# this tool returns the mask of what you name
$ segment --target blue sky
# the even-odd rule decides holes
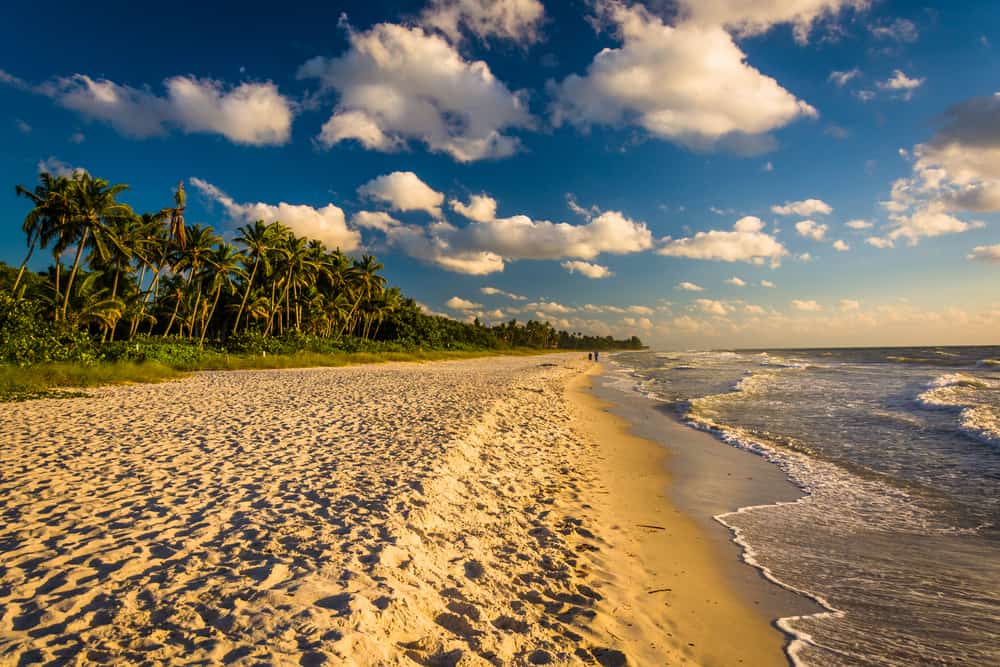
[[[431,310],[460,318],[545,318],[576,331],[638,335],[658,346],[998,343],[1000,243],[996,229],[1000,197],[1000,113],[997,47],[1000,9],[992,2],[931,3],[852,0],[623,2],[431,0],[411,3],[329,3],[322,9],[247,3],[149,6],[107,2],[99,15],[73,2],[45,6],[61,20],[39,25],[36,6],[15,2],[0,29],[0,182],[6,182],[0,260],[17,265],[25,252],[20,227],[27,203],[14,197],[14,183],[33,184],[39,171],[79,168],[132,187],[124,198],[139,211],[166,207],[178,180],[187,182],[190,220],[229,230],[254,218],[280,218],[300,233],[381,257],[390,280]]]

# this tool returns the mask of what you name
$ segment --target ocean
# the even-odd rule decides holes
[[[670,353],[654,352],[614,354],[610,369],[617,386],[670,405],[678,417],[693,427],[708,430],[729,445],[751,450],[777,465],[806,494],[798,501],[739,508],[715,518],[731,530],[747,561],[775,583],[817,601],[826,612],[779,619],[778,624],[791,638],[787,653],[794,664],[820,666],[957,664],[1000,665],[1000,347],[754,350]]]

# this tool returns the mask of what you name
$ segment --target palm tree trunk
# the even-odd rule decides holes
[[[26,268],[27,263],[29,262],[35,249],[36,245],[34,238],[29,247],[28,253],[24,260],[20,266],[18,273],[12,288],[12,294],[16,294],[18,287]]]
[[[178,292],[174,310],[173,311],[171,317],[165,330],[162,336],[164,339],[168,336],[171,329],[178,313],[182,297],[182,293]]]
[[[247,287],[239,309],[233,329],[233,334],[235,335],[238,329],[239,323],[252,288],[253,283],[259,262],[259,255],[255,259],[253,268],[248,280]]]
[[[207,321],[210,322],[216,310],[221,293],[221,286],[215,290],[215,295],[211,309],[208,315]],[[203,323],[201,335],[199,342],[199,347],[203,348],[207,326]]]
[[[62,308],[62,319],[66,318],[73,283],[81,261],[83,252],[89,235],[90,227],[85,227],[83,235],[79,243],[73,266],[67,282],[66,291]]]

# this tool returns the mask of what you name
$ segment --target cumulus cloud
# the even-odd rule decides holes
[[[689,282],[685,281],[678,284],[674,289],[686,291],[699,292],[704,291],[704,288],[696,284]]]
[[[775,205],[771,207],[771,211],[776,214],[784,216],[793,215],[803,216],[822,215],[826,215],[832,212],[833,208],[825,202],[819,199],[811,198],[803,200],[786,202],[784,205]]]
[[[931,202],[908,214],[891,214],[891,229],[887,236],[891,242],[902,238],[907,240],[910,245],[916,245],[923,238],[935,237],[948,234],[960,233],[986,226],[982,221],[974,221],[968,222],[961,220],[945,211],[944,205],[940,202]]]
[[[800,300],[796,299],[791,302],[794,308],[801,311],[810,312],[814,312],[822,310],[822,306],[814,300]]]
[[[695,301],[697,306],[701,311],[711,315],[724,316],[729,313],[729,309],[723,302],[704,298],[700,298]]]
[[[450,235],[458,245],[469,248],[488,249],[508,259],[555,259],[570,258],[591,259],[602,253],[627,254],[645,250],[653,246],[652,235],[644,223],[637,222],[616,211],[604,211],[585,224],[575,225],[532,219],[525,215],[516,215],[512,217],[474,220],[471,224]]]
[[[701,2],[687,6],[689,17],[671,27],[640,5],[628,6],[616,0],[603,0],[597,3],[597,15],[622,43],[618,48],[605,48],[595,56],[584,75],[572,74],[558,84],[550,83],[552,120],[556,127],[567,122],[584,129],[594,125],[637,125],[653,136],[698,150],[722,148],[751,154],[774,147],[769,133],[801,117],[817,117],[817,111],[746,62],[746,56],[723,25],[727,14],[736,19],[733,23],[749,28],[758,24],[757,18],[727,13],[741,3],[707,3],[721,10],[715,14]]]
[[[89,118],[108,123],[121,134],[137,139],[165,135],[173,126],[186,133],[217,133],[238,144],[255,145],[279,145],[289,142],[294,106],[271,82],[248,82],[232,87],[219,81],[185,76],[172,77],[164,81],[165,96],[156,95],[147,88],[137,88],[104,79],[94,79],[84,74],[75,74],[69,77],[58,78],[37,86],[34,90],[55,100],[59,105],[78,112]]]
[[[636,305],[632,305],[626,308],[626,310],[631,313],[642,315],[652,315],[656,312],[651,308],[646,306]]]
[[[239,203],[217,187],[199,178],[191,178],[189,182],[205,195],[221,204],[229,217],[240,223],[250,223],[260,219],[266,222],[280,221],[299,236],[320,241],[330,248],[338,248],[342,251],[347,252],[358,249],[361,239],[360,234],[347,226],[343,210],[331,203],[319,208],[306,205],[298,205],[281,202],[276,205],[263,203]]]
[[[890,78],[876,84],[880,89],[890,91],[898,91],[902,99],[907,100],[911,99],[914,91],[924,83],[925,78],[914,78],[908,77],[903,71],[896,69]]]
[[[578,260],[563,261],[560,265],[570,273],[578,273],[592,279],[600,279],[614,276],[614,273],[606,266],[601,265]]]
[[[466,218],[478,222],[490,222],[496,219],[497,203],[495,199],[485,194],[476,194],[471,196],[468,204],[464,204],[459,200],[453,199],[449,202],[452,210]]]
[[[874,224],[869,221],[861,219],[854,219],[849,221],[844,224],[849,228],[855,230],[862,230],[872,228]]]
[[[843,71],[832,71],[828,77],[828,80],[832,82],[839,87],[843,87],[852,80],[857,77],[860,76],[861,72],[858,68],[852,68],[854,69]]]
[[[69,177],[79,173],[87,173],[84,168],[70,165],[54,156],[49,157],[37,163],[37,169],[39,173],[48,173],[54,176],[61,177]]]
[[[482,308],[482,304],[461,298],[457,296],[452,296],[445,304],[446,306],[454,310],[472,310]]]
[[[767,288],[774,288],[776,287],[775,283],[772,282],[768,280],[762,280],[760,283],[761,286]]]
[[[891,198],[882,204],[893,213],[902,217],[913,211],[927,210],[941,215],[958,211],[989,212],[1000,211],[1000,93],[990,96],[972,98],[950,107],[939,120],[939,129],[928,143],[916,145],[911,153],[914,159],[912,176],[898,180],[893,184]],[[963,231],[968,228],[952,222],[946,226],[956,231]]]
[[[866,244],[876,248],[883,249],[894,247],[894,243],[891,239],[872,236],[874,237],[869,237],[865,240]]]
[[[576,309],[556,302],[546,302],[534,302],[526,304],[525,308],[540,311],[546,313],[565,314],[575,312]]]
[[[761,306],[753,304],[746,304],[744,307],[744,313],[751,315],[761,315],[765,313],[765,310]]]
[[[681,15],[688,21],[705,25],[722,25],[742,37],[760,34],[767,31],[774,25],[788,23],[792,24],[794,38],[800,44],[806,44],[814,24],[825,19],[833,19],[845,9],[863,10],[870,4],[870,0],[796,0],[792,2],[775,0],[679,0]]]
[[[795,224],[795,229],[800,236],[817,241],[823,241],[828,230],[828,225],[824,224],[819,224],[812,220],[803,220]]]
[[[836,250],[842,252],[848,251],[850,248],[849,244],[842,240],[836,240],[831,246]]]
[[[788,254],[787,249],[774,237],[763,232],[764,224],[760,219],[753,216],[746,216],[735,223],[733,231],[712,230],[698,233],[691,237],[672,240],[668,238],[665,243],[657,252],[662,255],[731,262],[740,261],[762,264],[769,261],[773,267],[780,263],[780,258]]]
[[[499,38],[527,44],[537,42],[539,25],[544,17],[544,8],[539,0],[433,0],[422,14],[421,21],[424,26],[441,31],[453,42],[458,43],[462,41],[464,30],[482,39]]]
[[[519,301],[527,300],[527,297],[504,291],[494,287],[487,286],[481,288],[480,292],[487,295],[497,295],[504,296],[512,300]]]
[[[973,250],[966,258],[970,260],[994,263],[1000,263],[1000,244],[989,246],[976,246]]]
[[[356,140],[370,150],[393,151],[403,148],[410,141],[422,141],[431,151],[444,153],[461,162],[509,156],[519,148],[518,138],[505,134],[508,129],[528,127],[534,123],[521,94],[512,92],[494,76],[484,61],[467,61],[444,37],[419,28],[381,22],[365,32],[349,31],[350,49],[337,58],[316,57],[303,64],[298,73],[299,79],[318,79],[322,91],[334,91],[340,96],[330,118],[324,125],[317,140],[328,148],[344,140]]]
[[[396,211],[424,211],[436,218],[442,217],[441,205],[444,201],[444,195],[432,189],[411,171],[404,172],[396,171],[373,179],[358,188],[358,192],[361,196],[385,203]]]
[[[394,227],[401,225],[402,223],[394,218],[389,214],[385,212],[359,211],[352,216],[351,223],[356,227],[379,230],[385,232]]]
[[[735,286],[741,287],[746,286],[746,282],[738,277],[734,276],[725,280],[726,283]]]

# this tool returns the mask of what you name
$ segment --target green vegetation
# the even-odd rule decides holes
[[[240,227],[233,243],[225,242],[211,227],[186,224],[184,183],[179,184],[171,207],[141,215],[117,198],[127,189],[79,171],[68,178],[43,173],[33,190],[17,185],[17,192],[33,204],[22,225],[27,241],[27,255],[17,270],[0,262],[0,398],[37,396],[55,387],[82,387],[108,383],[165,379],[196,369],[271,368],[397,360],[418,360],[534,350],[598,350],[642,347],[640,339],[620,340],[555,330],[548,322],[512,320],[492,327],[430,315],[381,277],[382,264],[368,254],[357,260],[296,235],[279,222],[257,222]],[[38,274],[26,269],[35,252],[49,250],[54,264]]]

